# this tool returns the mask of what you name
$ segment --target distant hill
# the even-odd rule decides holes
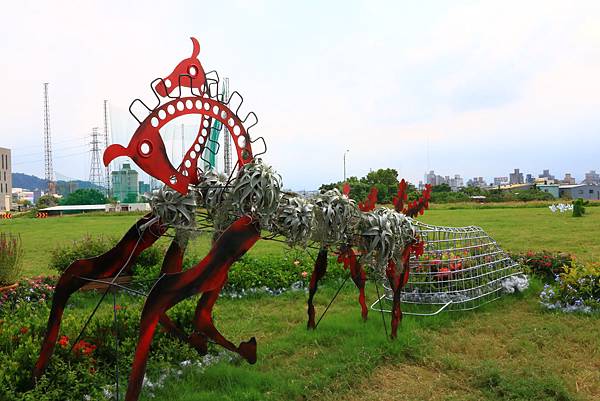
[[[29,190],[40,189],[44,190],[47,188],[47,184],[46,180],[35,176],[22,173],[12,173],[12,186],[18,188],[23,188]],[[58,192],[61,193],[61,188],[70,188],[71,190],[78,189],[86,189],[91,188],[96,189],[100,189],[102,188],[87,181],[77,180],[67,182],[60,180],[57,183]]]

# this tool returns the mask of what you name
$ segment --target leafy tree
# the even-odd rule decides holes
[[[380,169],[373,171],[369,172],[365,178],[365,181],[369,184],[382,184],[386,186],[392,186],[397,187],[398,183],[398,174],[397,170],[388,168],[386,169]]]
[[[49,194],[39,197],[36,203],[36,207],[37,209],[41,209],[55,206],[59,203],[58,202],[57,198],[52,195]]]
[[[99,191],[95,189],[78,189],[67,196],[60,201],[60,205],[82,205],[105,204],[107,201],[107,197]]]
[[[393,197],[397,194],[398,182],[398,172],[394,169],[387,168],[369,172],[365,177],[359,178],[352,176],[345,181],[350,185],[350,197],[357,201],[362,201],[366,198],[372,187],[376,187],[378,191],[378,203],[383,204],[392,203]],[[344,182],[340,182],[320,185],[322,186],[318,189],[322,192],[335,188],[342,190]],[[416,192],[415,187],[411,185],[409,187],[409,198],[411,198],[412,192]]]
[[[451,187],[447,184],[445,183],[441,183],[443,184],[436,185],[432,187],[432,193],[441,192],[450,192],[452,191]]]

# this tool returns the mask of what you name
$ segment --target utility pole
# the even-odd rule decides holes
[[[56,192],[56,184],[54,181],[54,177],[52,157],[52,150],[50,126],[49,97],[48,89],[49,83],[43,83],[44,89],[44,150],[45,172],[45,180],[47,181],[48,189],[47,187],[48,193],[54,195]]]
[[[105,145],[104,149],[108,148],[110,143],[109,134],[109,126],[110,128],[109,119],[108,100],[104,100],[104,145]],[[106,197],[110,197],[111,180],[110,171],[110,162],[105,168],[105,179]]]
[[[346,156],[349,151],[348,149],[344,152],[343,159],[343,169],[344,181],[346,181]]]
[[[91,147],[91,160],[89,180],[92,184],[94,184],[100,187],[103,187],[103,177],[102,171],[100,165],[100,142],[99,138],[98,127],[94,127],[92,130],[92,139],[90,143]]]

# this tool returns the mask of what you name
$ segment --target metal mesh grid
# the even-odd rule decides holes
[[[452,311],[461,311],[474,309],[499,298],[501,294],[503,280],[511,276],[522,273],[518,264],[509,257],[492,238],[479,227],[474,226],[462,227],[448,227],[436,226],[414,221],[418,233],[425,244],[425,253],[418,258],[412,257],[410,263],[411,270],[409,280],[402,292],[402,309],[404,314],[419,315],[435,315],[443,310]],[[389,312],[393,293],[385,276],[382,281],[385,289],[384,295],[372,305],[372,309]]]

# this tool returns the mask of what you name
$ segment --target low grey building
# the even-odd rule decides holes
[[[561,198],[575,199],[580,198],[588,200],[600,200],[600,185],[574,184],[576,185],[559,185],[559,193]]]

